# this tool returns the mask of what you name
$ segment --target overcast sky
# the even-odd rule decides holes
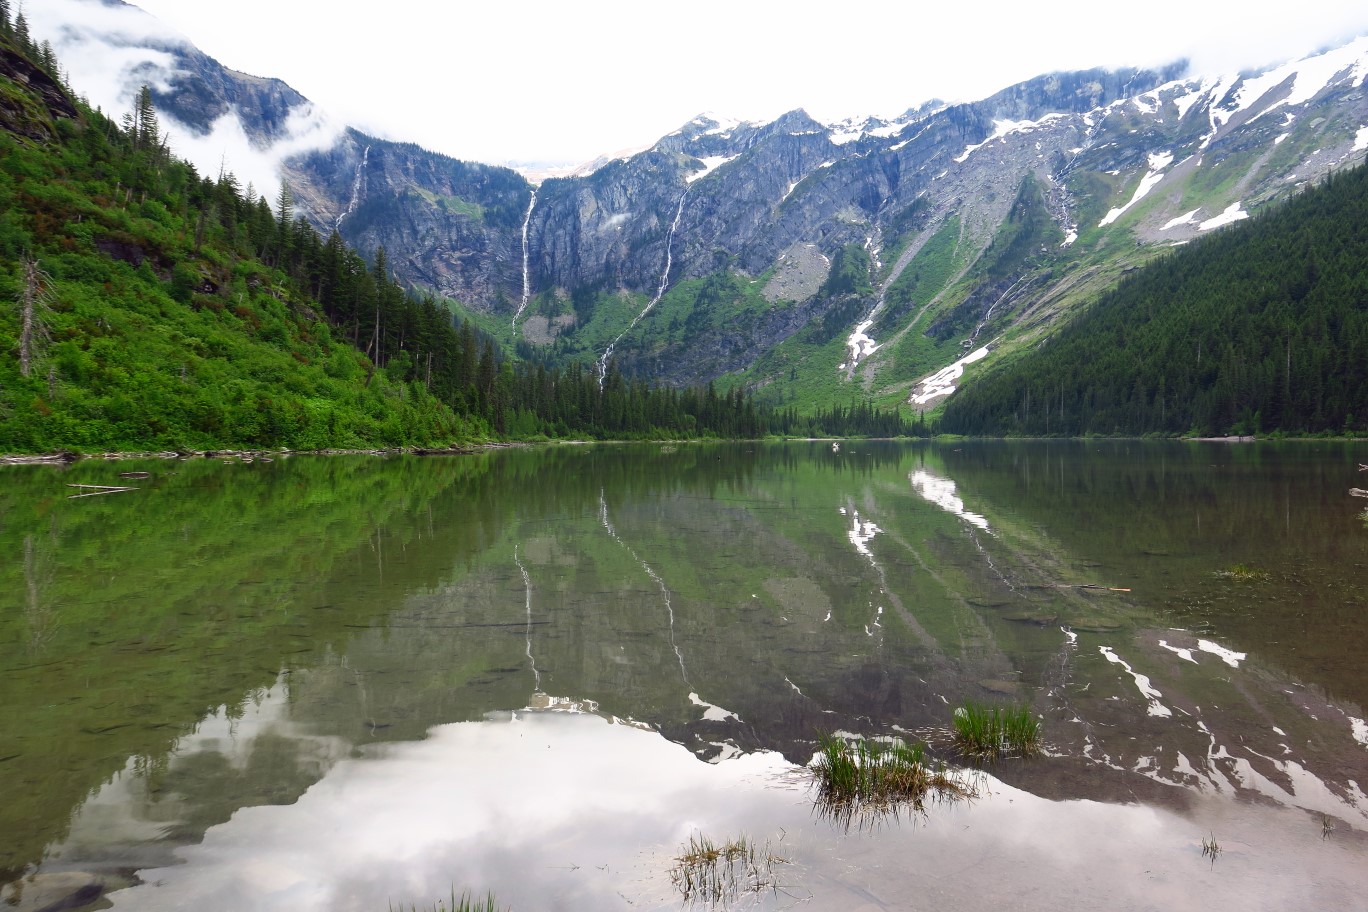
[[[699,0],[677,4],[616,0],[433,3],[426,0],[249,0],[141,0],[136,4],[174,27],[228,67],[283,79],[339,120],[384,137],[410,141],[461,158],[491,162],[576,163],[625,148],[648,145],[703,111],[745,119],[768,119],[799,106],[827,123],[860,114],[894,115],[928,99],[973,100],[1043,72],[1099,66],[1154,65],[1189,56],[1197,72],[1226,71],[1286,60],[1368,30],[1368,4],[1361,0],[1304,0],[1296,4],[1243,0],[1192,0],[1186,3],[917,3],[910,0],[808,4],[762,0]]]

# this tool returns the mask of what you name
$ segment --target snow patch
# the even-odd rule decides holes
[[[1141,113],[1148,114],[1153,114],[1157,113],[1160,107],[1160,102],[1155,92],[1149,92],[1133,98],[1132,101],[1135,106]]]
[[[955,384],[963,375],[965,367],[982,359],[988,355],[990,346],[984,346],[917,383],[909,402],[922,406],[936,398],[951,395],[955,390]],[[920,388],[920,393],[915,391]]]
[[[690,184],[706,176],[723,165],[735,160],[740,154],[729,156],[709,156],[698,159],[704,166],[703,170],[692,173],[686,177],[686,182]]]
[[[864,556],[877,568],[877,564],[868,544],[882,530],[873,522],[861,522],[858,512],[853,512],[851,517],[852,525],[848,533],[848,538],[857,551]]]
[[[1191,649],[1172,646],[1162,639],[1158,641],[1161,647],[1170,651],[1176,654],[1181,658],[1191,663],[1198,664]]]
[[[1368,126],[1362,126],[1357,131],[1355,141],[1351,151],[1356,152],[1368,149]]]
[[[1249,214],[1241,209],[1242,201],[1236,201],[1220,214],[1203,222],[1198,226],[1200,231],[1208,231],[1248,218]]]
[[[1231,114],[1248,109],[1267,93],[1290,78],[1295,81],[1287,97],[1276,102],[1253,119],[1281,106],[1298,106],[1310,101],[1333,81],[1336,76],[1348,70],[1355,89],[1359,87],[1368,73],[1368,36],[1363,36],[1344,46],[1319,55],[1291,62],[1245,82],[1234,98],[1235,107]]]
[[[1173,161],[1173,155],[1169,151],[1159,153],[1151,153],[1148,157],[1149,171],[1141,180],[1130,201],[1121,207],[1112,209],[1099,223],[1099,227],[1105,227],[1112,223],[1147,195],[1163,178],[1163,172]]]
[[[847,340],[847,346],[850,351],[850,363],[853,365],[877,351],[879,345],[867,334],[867,330],[873,325],[874,320],[868,319],[858,324]]]
[[[915,492],[938,507],[963,519],[984,531],[991,531],[985,517],[966,510],[962,501],[956,494],[956,485],[954,480],[938,477],[921,469],[909,474],[909,480]]]
[[[690,692],[689,697],[691,704],[705,708],[703,719],[709,721],[725,721],[729,719],[741,721],[737,714],[702,700],[697,693]]]
[[[1182,85],[1186,93],[1173,98],[1180,122],[1191,108],[1204,97],[1208,87],[1203,83],[1194,88],[1190,83]]]
[[[1238,668],[1240,662],[1247,658],[1247,653],[1238,652],[1228,649],[1208,640],[1199,640],[1198,646],[1200,650],[1218,656],[1228,665],[1233,668]]]
[[[1192,224],[1195,220],[1197,213],[1201,211],[1200,207],[1182,215],[1177,217],[1164,224],[1160,230],[1167,231],[1184,224]]]
[[[1037,121],[1028,120],[1016,121],[1005,119],[994,121],[994,132],[980,143],[967,146],[963,153],[953,159],[957,163],[964,163],[972,153],[995,140],[1002,140],[1009,135],[1017,132],[1025,133],[1064,117],[1060,114],[1049,114]]]
[[[1148,715],[1158,717],[1172,717],[1172,710],[1160,702],[1163,694],[1152,686],[1148,677],[1134,671],[1131,666],[1114,653],[1110,647],[1102,646],[1098,649],[1105,658],[1111,663],[1118,664],[1133,678],[1138,689],[1148,702]]]

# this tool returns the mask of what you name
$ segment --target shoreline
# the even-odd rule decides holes
[[[63,451],[39,454],[0,454],[0,466],[37,465],[66,465],[83,461],[114,461],[144,459],[178,460],[195,459],[240,459],[246,461],[268,460],[296,456],[448,456],[471,455],[482,451],[554,445],[580,446],[594,444],[637,443],[684,443],[727,442],[722,440],[692,438],[683,440],[603,440],[581,439],[521,441],[497,441],[452,445],[448,447],[328,448],[314,450],[266,449],[224,449],[169,451],[110,451],[98,453],[82,453]],[[1368,442],[1368,437],[1325,437],[1309,436],[1281,437],[1231,436],[1159,438],[1178,442],[1240,444],[1267,443],[1328,442],[1359,443]],[[927,438],[906,438],[923,442],[1006,441],[1144,441],[1156,438],[1132,437],[1065,437],[1036,438],[943,436]],[[828,442],[854,440],[884,440],[904,438],[834,437],[783,437],[774,441]]]
[[[469,455],[486,450],[526,447],[533,444],[516,442],[492,442],[444,447],[407,447],[354,449],[332,448],[316,450],[292,450],[285,448],[255,450],[251,449],[215,449],[199,451],[114,451],[84,454],[67,451],[42,454],[0,454],[0,466],[35,465],[69,465],[77,462],[94,461],[150,460],[157,459],[168,461],[199,459],[238,459],[244,461],[266,461],[297,456],[333,456],[366,455],[383,457],[405,455],[430,456]]]

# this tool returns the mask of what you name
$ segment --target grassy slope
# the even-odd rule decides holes
[[[179,162],[163,162],[150,190],[130,191],[130,178],[149,163],[133,160],[104,119],[85,111],[79,121],[54,116],[24,85],[0,75],[0,93],[24,101],[23,125],[54,137],[45,143],[0,131],[0,352],[0,451],[210,448],[279,445],[304,448],[442,443],[476,437],[484,428],[457,416],[418,385],[391,379],[350,346],[335,339],[308,296],[284,276],[210,231],[201,245],[182,191],[197,178]],[[31,256],[42,270],[47,306],[37,311],[47,341],[36,346],[30,376],[23,376],[19,357],[25,260]]]

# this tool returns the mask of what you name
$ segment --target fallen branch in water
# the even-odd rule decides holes
[[[1101,591],[1122,592],[1131,592],[1131,588],[1126,588],[1103,586],[1099,584],[1073,584],[1051,583],[1053,584],[1031,585],[1027,585],[1021,588],[1034,589],[1061,589],[1065,588],[1084,589]]]
[[[1368,490],[1356,488],[1351,488],[1349,492],[1351,496],[1368,498]]]
[[[138,487],[126,486],[117,486],[95,485],[67,483],[69,484],[66,486],[81,489],[91,489],[85,493],[69,495],[68,499],[131,491],[138,490]]]

